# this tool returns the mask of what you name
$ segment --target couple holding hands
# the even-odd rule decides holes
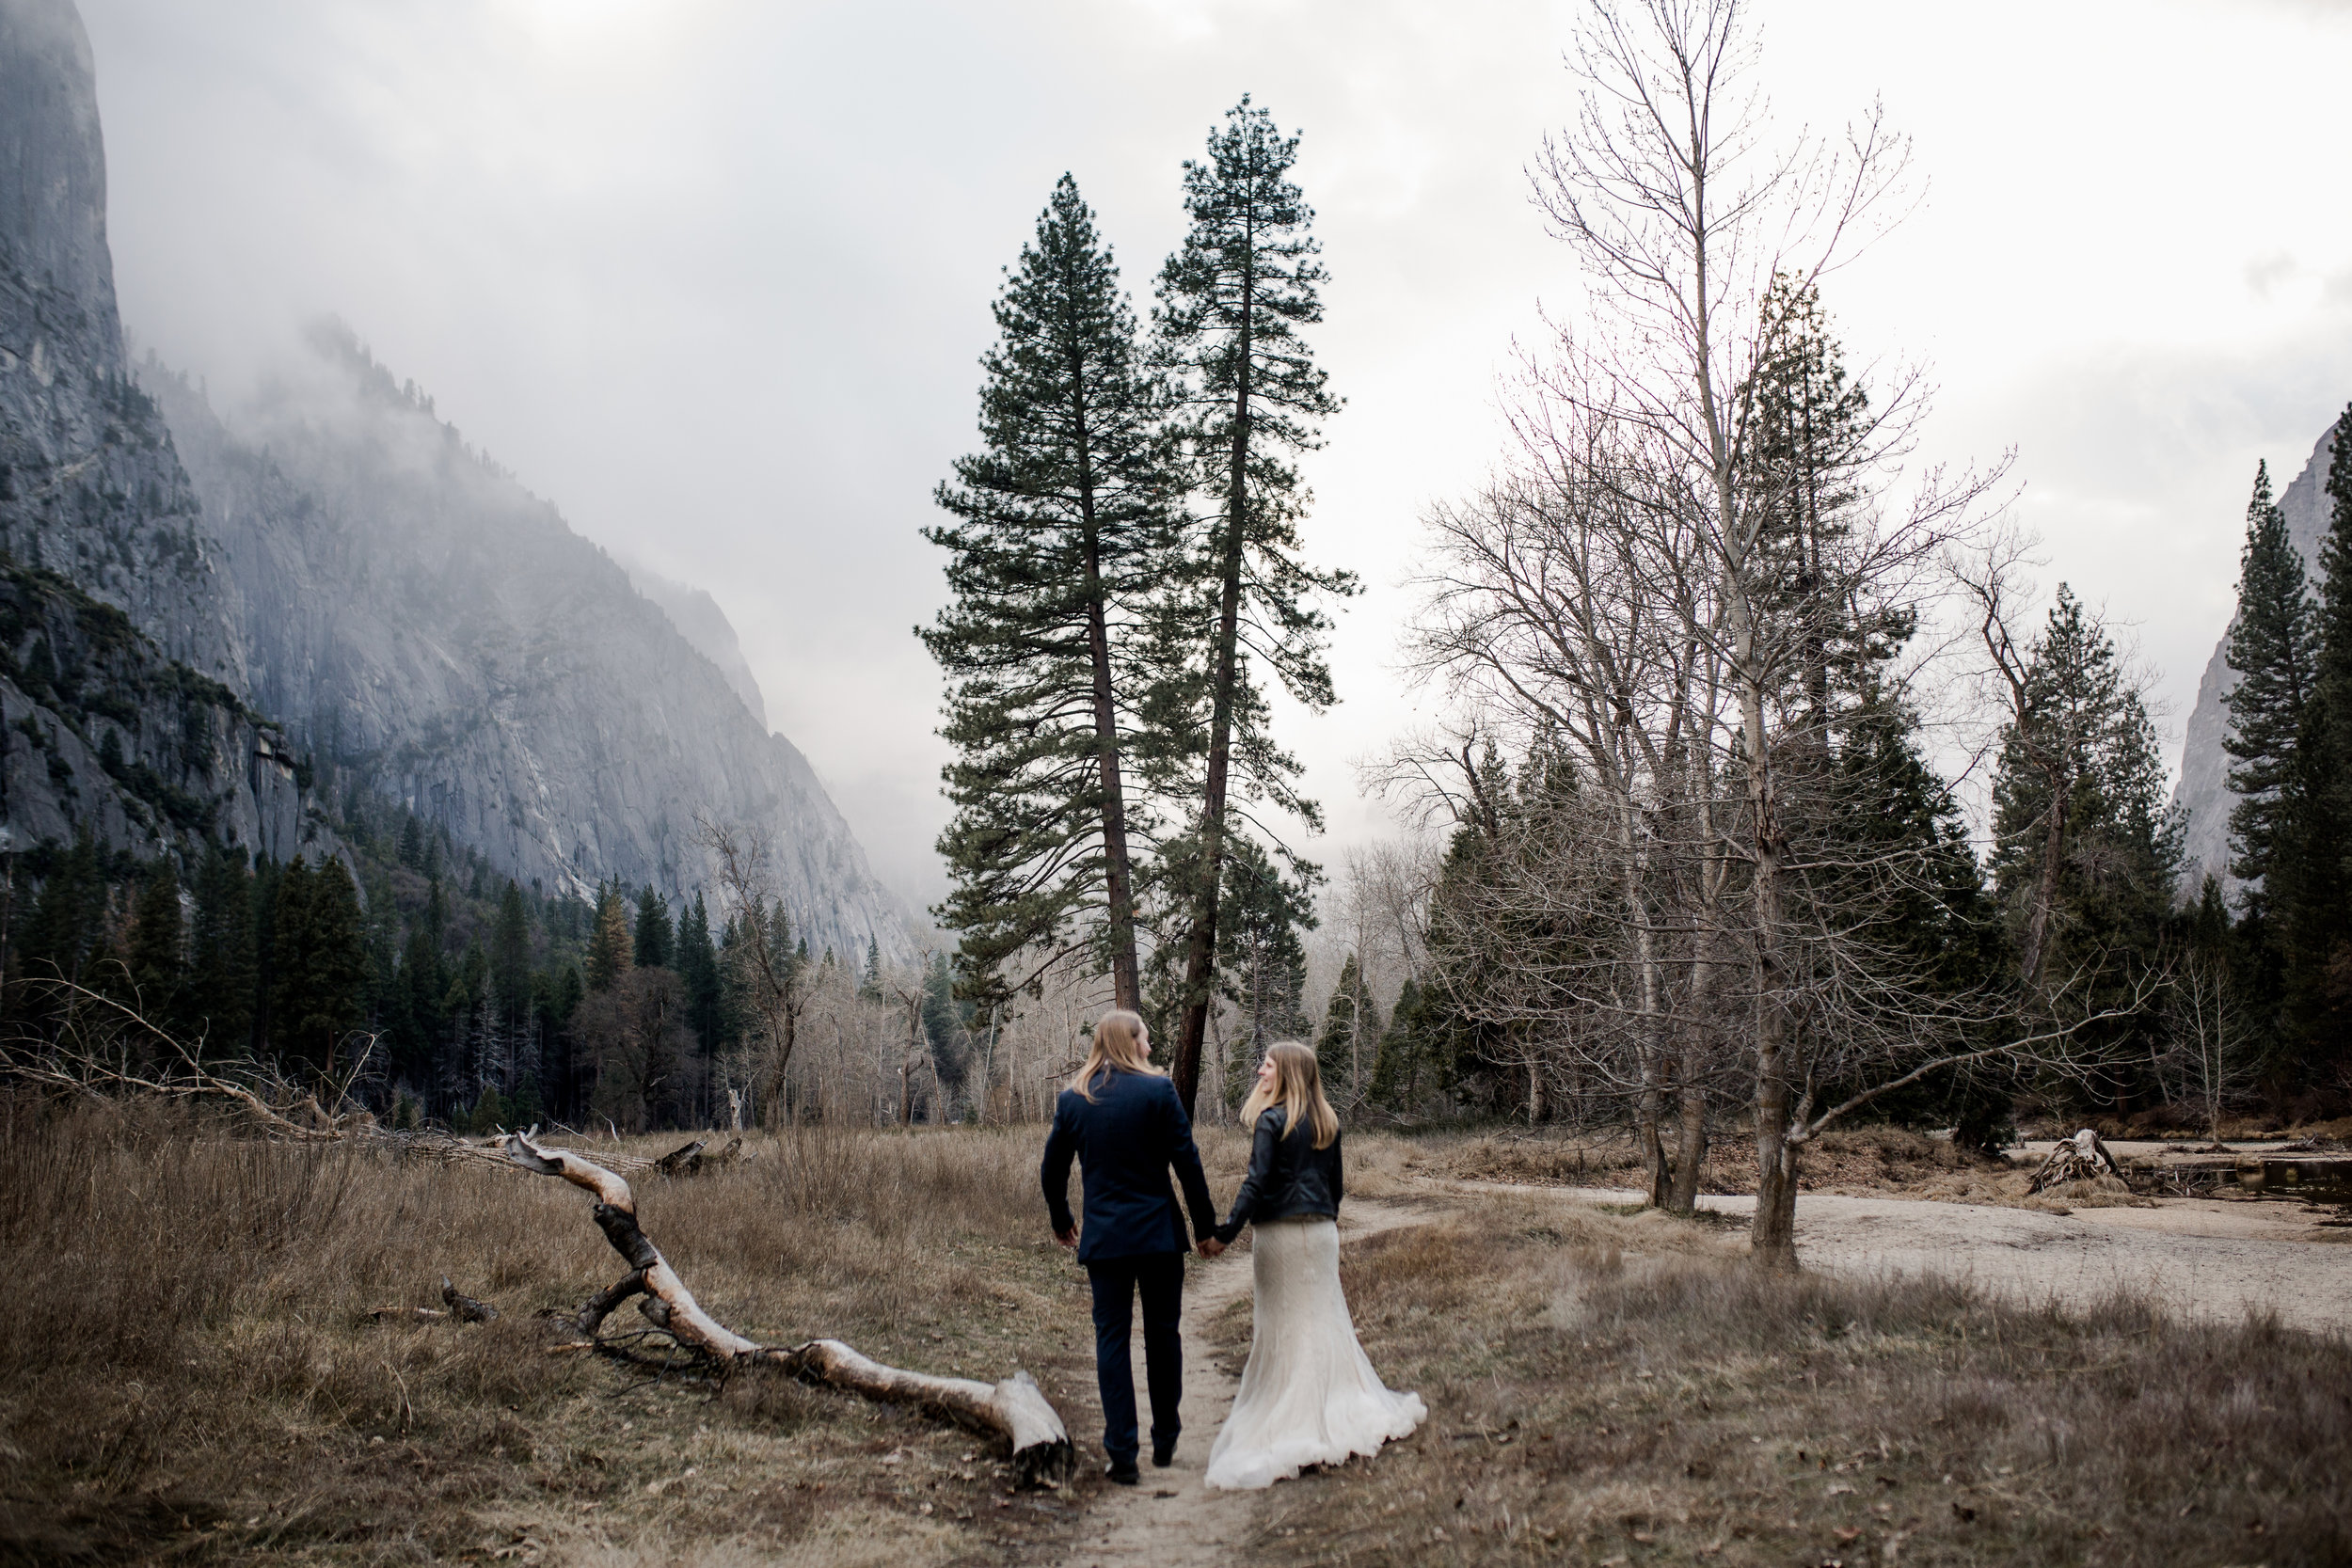
[[[1057,1241],[1074,1249],[1089,1274],[1108,1478],[1128,1486],[1139,1481],[1137,1414],[1129,1347],[1135,1302],[1141,1297],[1154,1465],[1170,1465],[1180,1431],[1182,1353],[1178,1323],[1187,1236],[1168,1176],[1181,1182],[1202,1256],[1213,1259],[1253,1225],[1253,1341],[1235,1402],[1210,1452],[1205,1483],[1224,1489],[1260,1489],[1312,1465],[1336,1464],[1410,1433],[1427,1415],[1420,1397],[1386,1390],[1358,1342],[1340,1282],[1336,1220],[1343,1189],[1340,1129],[1311,1050],[1287,1041],[1269,1048],[1241,1117],[1254,1132],[1250,1163],[1229,1216],[1219,1225],[1184,1109],[1168,1078],[1149,1063],[1146,1025],[1135,1012],[1119,1009],[1100,1019],[1084,1067],[1058,1098],[1041,1174]],[[1084,1227],[1073,1220],[1067,1195],[1072,1158],[1084,1171]]]

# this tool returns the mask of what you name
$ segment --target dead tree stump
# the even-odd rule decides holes
[[[2084,1128],[2069,1139],[2059,1141],[2029,1182],[2029,1195],[2069,1182],[2106,1177],[2121,1178],[2121,1170],[2093,1129]]]

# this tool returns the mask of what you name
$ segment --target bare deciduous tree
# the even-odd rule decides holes
[[[1527,1067],[1531,1116],[1551,1086],[1624,1104],[1641,1139],[1653,1200],[1687,1209],[1694,1199],[1711,1101],[1735,1091],[1751,1105],[1759,1189],[1753,1248],[1768,1263],[1790,1260],[1799,1150],[1832,1122],[1921,1079],[1995,1059],[2057,1059],[2090,1020],[2117,1017],[2112,997],[2018,1015],[2006,999],[1937,980],[1932,955],[1901,939],[1902,911],[1937,899],[1954,847],[1947,798],[1905,739],[1914,679],[1948,650],[1906,644],[1943,593],[1943,561],[1976,539],[1994,474],[1903,473],[1924,397],[1915,372],[1883,371],[1868,389],[1847,384],[1820,322],[1817,285],[1899,212],[1908,149],[1873,109],[1839,141],[1771,138],[1740,0],[1593,0],[1572,54],[1580,113],[1532,170],[1539,206],[1584,268],[1589,311],[1526,368],[1513,409],[1516,445],[1503,473],[1471,502],[1438,510],[1413,657],[1460,705],[1461,729],[1394,762],[1386,776],[1446,803],[1471,833],[1431,927],[1454,1002],[1495,1027],[1496,1052]],[[1867,815],[1898,787],[1928,796],[1910,832],[1879,832]]]
[[[772,895],[770,844],[762,832],[696,816],[697,840],[716,858],[723,907],[734,919],[738,940],[727,955],[755,1011],[757,1067],[754,1085],[755,1101],[771,1128],[783,1122],[787,1074],[796,1047],[804,997],[801,981],[803,963],[796,950],[782,942],[774,915],[781,911]]]

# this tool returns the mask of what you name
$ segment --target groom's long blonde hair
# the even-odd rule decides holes
[[[1068,1086],[1092,1104],[1096,1084],[1114,1068],[1140,1073],[1161,1075],[1149,1060],[1148,1029],[1139,1015],[1130,1009],[1113,1009],[1105,1013],[1094,1026],[1089,1056]]]
[[[1314,1149],[1328,1148],[1339,1136],[1339,1119],[1321,1087],[1318,1060],[1311,1049],[1292,1040],[1271,1044],[1265,1055],[1275,1066],[1275,1079],[1271,1089],[1263,1085],[1255,1086],[1239,1113],[1242,1126],[1253,1128],[1264,1110],[1278,1106],[1284,1110],[1283,1132],[1286,1137],[1303,1114],[1307,1118]]]

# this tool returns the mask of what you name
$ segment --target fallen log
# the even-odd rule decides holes
[[[531,1133],[511,1133],[506,1140],[506,1154],[516,1164],[535,1173],[560,1177],[593,1195],[592,1217],[631,1272],[584,1305],[577,1314],[554,1316],[591,1339],[612,1310],[641,1294],[639,1311],[680,1344],[727,1368],[767,1366],[879,1401],[921,1408],[1006,1440],[1018,1483],[1058,1485],[1074,1472],[1075,1453],[1063,1423],[1026,1371],[993,1385],[963,1378],[946,1378],[882,1366],[838,1340],[821,1338],[788,1347],[766,1347],[729,1329],[707,1312],[638,1224],[632,1192],[617,1174],[571,1151],[540,1146]]]
[[[762,1352],[763,1356],[777,1359],[797,1374],[880,1401],[928,1409],[971,1427],[1006,1435],[1019,1471],[1023,1453],[1058,1451],[1065,1465],[1053,1479],[1066,1479],[1073,1456],[1063,1424],[1029,1373],[1023,1370],[997,1384],[909,1372],[876,1363],[839,1340],[820,1339],[789,1350]]]

